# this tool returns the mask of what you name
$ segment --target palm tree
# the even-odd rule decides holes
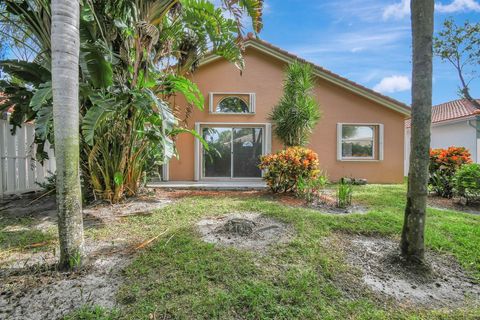
[[[316,101],[314,92],[313,91],[315,84],[313,72],[313,66],[295,61],[287,66],[285,72],[285,78],[283,88],[284,93],[279,102],[274,108],[270,116],[274,124],[274,133],[287,147],[294,146],[303,146],[308,143],[308,139],[321,117],[320,107]]]
[[[413,49],[412,94],[412,127],[410,164],[408,182],[407,202],[401,241],[401,255],[411,262],[424,263],[424,232],[425,226],[428,176],[431,116],[432,96],[432,71],[434,8],[434,0],[425,0],[419,1],[411,0]]]
[[[72,269],[81,266],[84,252],[83,226],[79,163],[79,53],[80,48],[79,19],[80,5],[78,0],[52,0],[51,8],[52,18],[51,38],[53,114],[56,162],[57,164],[57,191],[58,223],[60,246],[60,269]]]

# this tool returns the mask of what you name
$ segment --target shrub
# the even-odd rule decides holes
[[[470,153],[465,147],[453,147],[453,146],[446,149],[432,149],[430,152],[430,157],[429,174],[430,172],[429,185],[430,189],[438,195],[444,197],[449,198],[453,196],[453,179],[457,170],[463,165],[466,164],[471,163]]]
[[[465,198],[469,202],[474,201],[480,199],[480,164],[474,164],[467,164],[458,169],[455,175],[454,182],[455,193],[459,196]]]
[[[319,167],[318,155],[316,153],[309,149],[301,147],[291,147],[272,154],[262,156],[259,168],[266,171],[264,175],[264,179],[271,190],[275,193],[283,193],[297,190],[300,179],[304,181],[317,178],[320,172]]]
[[[337,206],[340,208],[345,208],[351,205],[352,201],[353,189],[352,184],[346,182],[342,179],[339,184],[338,186],[337,193]]]
[[[296,196],[304,199],[308,202],[312,202],[314,200],[319,197],[321,190],[325,187],[328,182],[327,176],[322,172],[315,178],[306,178],[300,177],[298,181],[297,188],[295,192]]]

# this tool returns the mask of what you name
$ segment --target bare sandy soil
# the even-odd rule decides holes
[[[428,250],[426,254],[427,267],[412,267],[400,258],[398,254],[398,243],[389,239],[363,236],[338,235],[332,239],[326,241],[342,249],[348,263],[360,270],[363,286],[369,288],[380,298],[399,302],[404,305],[419,306],[426,308],[459,308],[480,305],[480,286],[459,264],[454,257]]]
[[[22,268],[7,268],[0,271],[2,282],[0,286],[0,319],[57,319],[84,305],[97,305],[107,308],[113,308],[116,304],[115,295],[121,283],[121,275],[123,268],[132,257],[126,255],[116,254],[108,256],[97,256],[89,262],[86,268],[78,272],[67,273],[55,271],[55,266],[46,264]]]
[[[80,272],[60,272],[55,269],[55,263],[58,259],[58,248],[45,251],[40,242],[38,250],[14,250],[0,257],[0,319],[57,319],[84,305],[97,305],[112,309],[116,304],[115,295],[121,283],[121,276],[124,268],[135,255],[131,248],[137,244],[119,234],[116,238],[103,241],[85,238],[85,250],[89,260]],[[26,232],[36,230],[45,231],[55,229],[57,218],[55,198],[52,194],[39,198],[39,194],[28,194],[26,195],[7,198],[0,203],[0,217],[11,222],[3,231],[10,232],[22,227]],[[114,205],[100,203],[84,208],[84,228],[94,228],[119,221],[124,217],[132,215],[147,215],[172,201],[164,198],[145,196]],[[22,225],[20,221],[27,218],[33,221],[27,225]]]
[[[198,229],[204,241],[221,246],[229,246],[241,249],[263,252],[272,244],[285,243],[291,239],[294,233],[292,228],[286,224],[265,216],[259,213],[251,212],[240,212],[218,217],[208,218],[200,220],[197,224]],[[232,222],[239,221],[245,224],[245,228],[238,228],[234,225],[232,226]]]

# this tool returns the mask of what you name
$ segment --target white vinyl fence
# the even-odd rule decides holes
[[[53,150],[47,147],[49,158],[42,165],[34,159],[35,155],[34,132],[34,124],[24,124],[21,128],[17,128],[16,134],[12,135],[10,130],[12,126],[5,120],[0,120],[0,198],[7,194],[20,193],[39,189],[39,186],[34,182],[44,182],[47,176],[56,169]]]

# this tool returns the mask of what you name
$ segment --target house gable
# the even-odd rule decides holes
[[[314,74],[319,78],[357,95],[379,104],[385,107],[400,113],[406,116],[410,116],[410,107],[396,100],[381,94],[338,75],[317,65],[296,56],[284,50],[274,46],[267,42],[257,39],[252,36],[249,36],[245,43],[246,50],[253,49],[284,63],[290,63],[296,60],[312,65],[314,68]],[[200,66],[201,67],[223,58],[212,53],[201,61]]]

